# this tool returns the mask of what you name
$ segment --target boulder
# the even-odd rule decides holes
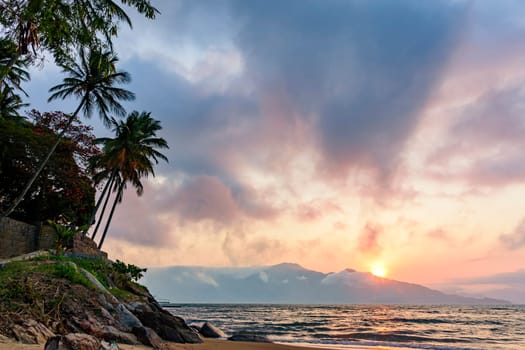
[[[101,333],[96,335],[96,336],[101,338],[107,341],[115,341],[119,343],[125,344],[136,345],[140,344],[140,343],[134,334],[126,332],[121,331],[111,326],[104,326],[101,331]]]
[[[188,326],[186,324],[182,318],[175,316],[163,309],[159,308],[155,309],[153,304],[145,304],[139,305],[135,304],[132,312],[140,321],[144,326],[152,329],[163,339],[169,341],[180,343],[202,343],[202,341],[198,335]]]
[[[44,349],[45,350],[59,350],[60,344],[61,336],[59,336],[49,337],[45,344]]]
[[[99,350],[100,346],[100,341],[96,338],[90,335],[81,333],[71,333],[66,335],[62,338],[62,342],[67,350],[71,349],[72,350]]]
[[[115,307],[116,320],[117,319],[123,330],[128,331],[132,331],[136,327],[141,327],[143,326],[139,319],[132,313],[122,304],[120,304]]]
[[[44,344],[48,338],[55,336],[56,335],[43,324],[33,320],[28,320],[21,323],[12,325],[11,330],[17,340],[25,344]]]
[[[238,332],[229,337],[228,340],[233,341],[253,342],[268,343],[272,343],[272,342],[267,336],[248,332]]]
[[[208,338],[225,338],[227,337],[225,333],[220,329],[213,324],[209,322],[205,322],[199,331],[202,336]]]
[[[195,324],[192,324],[188,326],[197,334],[200,334],[201,327],[200,326]]]
[[[44,350],[100,350],[101,342],[96,338],[92,336],[86,334],[80,333],[70,333],[64,336],[55,336],[48,339],[44,347]]]
[[[141,343],[145,345],[150,346],[156,349],[162,349],[164,344],[163,340],[161,339],[155,331],[150,328],[141,326],[133,328],[133,333]]]

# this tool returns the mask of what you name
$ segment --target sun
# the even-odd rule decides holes
[[[374,276],[378,277],[383,278],[387,276],[387,270],[383,263],[381,262],[375,262],[371,267],[371,272]]]

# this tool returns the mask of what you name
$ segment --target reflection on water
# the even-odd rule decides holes
[[[341,305],[227,305],[183,304],[168,308],[172,313],[185,319],[189,324],[211,321],[228,334],[239,331],[246,330],[268,335],[273,341],[284,342],[322,344],[340,347],[346,345],[382,345],[432,349],[525,349],[525,306],[516,305],[494,306],[453,306]]]

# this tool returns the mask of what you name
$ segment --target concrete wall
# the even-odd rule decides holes
[[[49,249],[54,247],[55,238],[51,227],[47,226],[39,227],[8,218],[0,218],[0,258],[7,258],[16,256],[42,249]]]

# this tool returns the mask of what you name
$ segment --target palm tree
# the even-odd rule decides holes
[[[19,109],[28,105],[27,103],[23,103],[21,97],[14,93],[13,89],[7,85],[4,85],[4,87],[0,89],[0,118],[10,119],[15,121],[19,123],[23,123],[25,119],[18,113]]]
[[[4,78],[0,84],[0,88],[10,87],[13,90],[17,89],[23,92],[27,97],[27,93],[22,89],[21,84],[22,82],[26,82],[30,79],[30,75],[26,69],[28,65],[28,59],[19,59],[11,62],[11,57],[16,51],[16,46],[14,42],[5,38],[0,38],[0,72]]]
[[[155,177],[153,166],[153,160],[157,165],[160,159],[168,161],[167,157],[158,151],[157,149],[169,148],[166,141],[162,138],[157,137],[156,132],[162,129],[159,121],[153,119],[149,113],[145,112],[140,113],[135,111],[129,115],[125,121],[117,121],[113,117],[111,121],[116,138],[102,138],[97,140],[97,142],[103,144],[103,157],[105,160],[106,171],[110,169],[118,171],[118,175],[114,176],[115,181],[114,187],[117,192],[103,233],[98,248],[102,247],[116,207],[122,200],[124,190],[129,182],[136,190],[137,195],[142,195],[144,189],[140,179],[146,177],[150,174]]]
[[[76,110],[70,116],[62,131],[58,135],[57,140],[48,153],[33,176],[28,182],[21,193],[3,216],[8,216],[17,207],[45,166],[71,124],[79,112],[83,112],[85,116],[90,117],[95,107],[97,108],[101,118],[106,125],[110,125],[110,118],[108,114],[111,111],[120,116],[125,115],[125,110],[118,100],[132,100],[136,97],[132,92],[114,86],[118,84],[128,83],[130,79],[129,74],[123,71],[117,71],[115,65],[118,59],[111,51],[101,52],[95,49],[87,51],[83,49],[79,50],[80,63],[71,62],[67,65],[64,61],[61,65],[64,73],[69,74],[62,83],[50,89],[53,93],[47,101],[74,96],[81,99]]]

